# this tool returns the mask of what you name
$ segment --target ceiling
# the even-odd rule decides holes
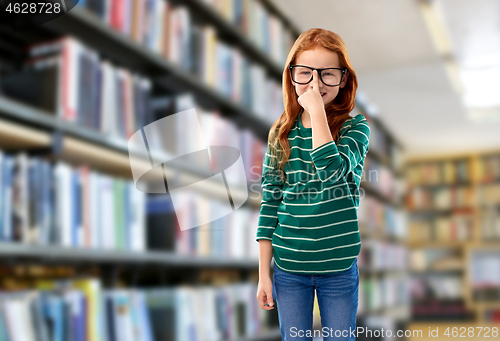
[[[380,118],[398,140],[404,145],[406,158],[440,154],[467,152],[500,147],[500,122],[478,123],[469,119],[461,95],[454,90],[443,59],[434,44],[433,37],[428,29],[417,0],[359,0],[355,1],[333,0],[271,0],[275,5],[293,21],[301,32],[310,28],[319,27],[334,31],[340,35],[348,48],[350,59],[358,78],[358,91],[362,91],[370,102],[378,106]],[[453,53],[460,62],[467,56],[491,53],[492,45],[500,47],[500,11],[499,0],[437,0],[443,11],[443,18],[453,46]],[[477,43],[477,36],[482,36],[482,43]]]

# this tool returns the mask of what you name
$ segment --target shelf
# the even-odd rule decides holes
[[[489,249],[491,248],[495,250],[493,251],[497,251],[500,250],[500,241],[481,241],[479,242],[471,243],[467,245],[467,248],[472,251],[474,249],[480,248],[481,250],[479,251],[485,251],[485,249]]]
[[[203,18],[215,27],[218,31],[220,37],[244,51],[244,53],[265,67],[268,73],[277,80],[281,82],[283,67],[266,55],[257,45],[241,32],[230,22],[220,14],[209,4],[201,0],[173,0],[172,2],[176,4],[180,4],[188,6],[192,11],[200,13]],[[297,30],[293,29],[292,32],[297,36]],[[280,15],[280,19],[283,21],[284,17]],[[268,4],[264,5],[269,8]]]
[[[279,18],[280,18],[283,23],[291,30],[293,34],[297,37],[301,34],[301,32],[278,8],[274,5],[272,1],[268,0],[260,0],[268,10]]]
[[[370,109],[369,111],[367,107],[358,97],[355,102],[356,102],[356,106],[360,108],[362,112],[367,114],[373,122],[379,126],[389,138],[393,144],[395,144],[398,148],[403,149],[404,147],[401,142],[398,141],[394,136],[381,121],[378,116],[374,116],[370,115]]]
[[[408,314],[409,314],[409,306],[400,304],[397,305],[385,307],[381,307],[376,309],[371,309],[367,311],[358,314],[357,317],[362,317],[375,315],[379,316],[381,315],[385,315],[385,316],[389,315],[397,320],[406,319]]]
[[[467,214],[472,214],[476,213],[474,212],[476,208],[474,207],[466,206],[468,207],[459,207],[444,209],[423,209],[407,210],[408,215],[419,216],[429,216],[444,215]]]
[[[499,309],[500,311],[500,301],[494,301],[484,302],[476,301],[472,301],[471,304],[471,306],[475,308],[480,310],[491,309]]]
[[[408,241],[406,237],[402,237],[395,235],[387,234],[382,231],[370,231],[367,226],[366,228],[364,223],[359,223],[360,227],[360,234],[361,238],[365,238],[392,243],[404,243],[404,244],[408,243]]]
[[[408,271],[407,269],[375,269],[365,268],[360,267],[359,270],[360,274],[371,275],[379,275],[377,276],[384,275],[398,275],[403,274],[407,275]]]
[[[462,268],[449,268],[447,269],[434,269],[416,270],[412,270],[411,269],[410,274],[418,276],[428,276],[437,274],[450,273],[462,273],[466,270]]]
[[[392,318],[397,321],[407,321],[409,318],[411,313],[410,312],[411,309],[409,305],[397,305],[395,306],[387,307],[382,311],[382,315],[391,317]]]
[[[428,189],[434,189],[450,187],[462,187],[471,186],[471,188],[474,184],[470,181],[459,181],[461,182],[449,183],[434,184],[430,183],[412,183],[408,182],[408,187],[411,189],[417,188]]]
[[[371,185],[366,181],[361,181],[360,184],[360,188],[365,189],[366,193],[378,199],[386,204],[391,206],[395,208],[401,208],[402,204],[394,201],[386,196],[377,189]]]
[[[32,260],[38,263],[44,262],[60,264],[86,262],[90,263],[137,264],[153,264],[165,266],[222,268],[223,267],[253,269],[258,269],[258,260],[230,259],[210,256],[191,256],[179,255],[173,252],[153,251],[140,252],[136,251],[104,250],[87,248],[71,248],[54,245],[43,245],[0,242],[0,258],[5,260],[10,259],[15,259]]]
[[[426,241],[424,242],[410,242],[409,241],[408,246],[412,248],[461,248],[470,247],[473,245],[477,245],[476,243],[468,241]]]
[[[374,160],[390,169],[393,174],[397,177],[403,177],[404,175],[402,171],[394,168],[389,159],[389,158],[383,155],[378,151],[374,149],[369,149],[367,155],[368,157],[372,157]]]
[[[217,90],[201,82],[199,78],[183,69],[142,45],[104,23],[98,18],[84,9],[76,7],[65,15],[46,23],[42,27],[62,35],[70,35],[76,37],[90,47],[111,58],[119,64],[123,65],[130,69],[147,75],[157,84],[165,89],[176,93],[189,92],[195,96],[197,103],[209,110],[214,109],[221,109],[221,114],[230,116],[238,124],[249,128],[262,140],[267,141],[268,134],[271,124],[267,122],[254,113],[239,104],[234,102]]]
[[[38,129],[31,128],[22,126],[16,123],[4,120],[1,120],[0,125],[0,146],[6,149],[14,148],[19,149],[38,148],[48,146],[51,140],[49,134]],[[0,102],[3,100],[0,96]],[[0,111],[2,111],[0,103]]]
[[[36,148],[50,146],[50,131],[57,129],[63,131],[63,148],[60,157],[64,160],[79,163],[84,162],[96,169],[112,173],[116,175],[132,178],[128,146],[126,142],[113,139],[98,132],[58,119],[48,113],[0,96],[0,115],[18,121],[39,127],[39,130],[9,121],[0,119],[0,132],[4,131],[0,139],[0,147],[6,150],[18,150],[24,148]],[[191,184],[200,179],[205,179],[213,175],[201,171],[192,165],[174,160],[175,167],[165,167],[166,177],[171,178],[178,172],[180,184]],[[251,186],[247,186],[247,192],[241,188],[231,188],[231,196],[235,199],[243,200],[248,192],[249,193],[246,205],[256,208],[260,206],[260,199],[253,199],[251,192]],[[223,199],[227,199],[227,191],[216,183],[207,181],[204,193],[217,196]],[[150,161],[141,157],[133,159],[142,168],[151,169]]]

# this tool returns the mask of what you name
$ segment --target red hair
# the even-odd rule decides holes
[[[339,89],[338,93],[334,100],[325,107],[326,115],[329,127],[334,141],[338,141],[338,133],[346,120],[350,118],[349,113],[355,108],[355,96],[358,85],[357,78],[350,62],[346,45],[339,35],[331,31],[319,28],[312,28],[302,33],[297,39],[291,49],[287,58],[283,73],[283,91],[284,111],[280,117],[271,127],[268,137],[268,145],[270,148],[271,155],[276,156],[271,158],[271,163],[273,159],[279,160],[276,169],[282,170],[290,155],[290,147],[288,141],[288,134],[302,108],[298,102],[298,98],[291,80],[289,69],[289,65],[296,63],[297,58],[301,52],[314,49],[317,47],[322,47],[338,54],[340,63],[339,68],[348,68],[347,80],[345,86]],[[279,150],[285,151],[278,156],[277,149],[277,141],[280,146]]]

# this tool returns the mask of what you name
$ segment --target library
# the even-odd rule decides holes
[[[0,2],[0,339],[30,341],[202,341],[379,340],[441,340],[474,331],[474,341],[493,337],[500,326],[500,102],[497,92],[500,87],[500,5],[495,0],[401,0],[344,2],[335,0],[51,0],[38,3],[62,4],[63,13],[26,14],[7,10],[8,1]],[[357,272],[356,335],[338,335],[340,328],[328,326],[328,318],[317,288],[310,301],[311,326],[283,332],[287,316],[275,274],[305,267],[313,274],[286,272],[287,278],[340,280]],[[290,52],[298,50],[304,32],[318,27],[343,37],[332,44],[341,65],[331,65],[317,56],[318,65],[297,65]],[[272,142],[293,150],[282,179],[268,180]],[[354,256],[343,257],[339,248],[360,244],[356,272],[320,270],[349,266]],[[303,111],[338,91],[337,97],[325,105],[325,118]],[[350,216],[319,224],[317,216],[348,209]],[[312,216],[293,214],[294,209],[321,204],[322,211]],[[261,304],[257,296],[265,288],[273,288],[272,306]],[[332,184],[323,184],[325,177],[337,174],[331,165],[346,173]],[[343,200],[326,202],[327,186],[338,189],[334,196]],[[351,105],[340,105],[350,87],[353,92]],[[275,253],[268,265],[266,244]],[[280,126],[278,138],[271,141],[274,126]],[[292,68],[301,68],[300,83]],[[189,158],[194,151],[203,157]],[[320,118],[330,129],[322,129]]]

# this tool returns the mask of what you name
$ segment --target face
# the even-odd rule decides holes
[[[314,68],[341,67],[338,54],[322,47],[317,47],[311,50],[301,52],[296,59],[295,64],[309,66]],[[319,78],[319,91],[322,96],[325,106],[334,100],[339,92],[339,89],[344,87],[348,78],[349,72],[347,71],[343,77],[342,83],[338,86],[326,86]],[[298,84],[291,80],[292,84],[294,85],[297,96],[300,96],[307,91],[312,88],[312,81],[307,84]]]

